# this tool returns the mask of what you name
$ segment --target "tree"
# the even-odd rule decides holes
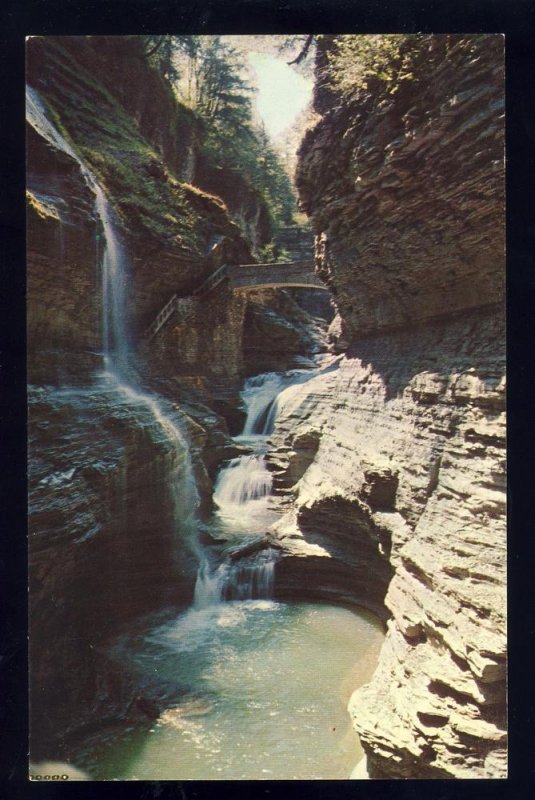
[[[289,179],[262,126],[256,121],[253,106],[254,89],[248,81],[242,52],[215,36],[170,36],[142,37],[146,59],[171,83],[178,98],[194,110],[203,124],[201,157],[211,169],[222,167],[240,174],[265,200],[276,228],[279,220],[290,221],[295,204],[295,198]]]
[[[166,35],[158,36],[146,36],[142,37],[145,57],[158,71],[167,80],[172,83],[178,79],[179,75],[175,61],[175,55],[176,45],[174,41],[174,37]]]
[[[392,93],[398,90],[401,82],[414,79],[412,67],[421,54],[429,37],[418,34],[380,34],[376,35],[344,35],[333,37],[332,46],[327,52],[328,66],[328,77],[334,88],[349,97],[368,87],[370,81],[378,81],[386,85],[388,91]]]

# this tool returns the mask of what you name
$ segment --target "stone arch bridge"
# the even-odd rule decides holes
[[[225,265],[219,268],[192,292],[191,298],[202,298],[225,281],[233,291],[244,291],[256,289],[293,287],[302,288],[313,288],[328,291],[325,285],[315,273],[313,263],[309,261],[295,261],[266,264]],[[144,338],[148,340],[152,339],[179,309],[179,303],[187,299],[174,294],[144,332]]]

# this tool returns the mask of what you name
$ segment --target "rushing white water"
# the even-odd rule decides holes
[[[256,434],[265,435],[270,432],[266,427],[266,422],[270,407],[278,394],[285,384],[285,376],[279,373],[267,373],[260,375],[254,376],[247,379],[241,394],[246,410],[247,415],[242,436],[248,436]]]
[[[113,220],[113,212],[104,192],[95,176],[51,121],[39,93],[31,87],[27,87],[26,98],[27,119],[37,132],[51,144],[68,155],[76,161],[88,186],[95,196],[95,208],[102,227],[104,247],[100,258],[102,305],[102,340],[104,371],[99,378],[104,379],[108,387],[114,390],[131,403],[143,406],[149,411],[175,449],[174,465],[169,469],[168,480],[170,495],[173,501],[175,521],[179,528],[190,527],[194,522],[199,499],[191,462],[189,443],[186,435],[175,421],[164,411],[161,400],[154,395],[142,389],[132,378],[126,309],[127,259]],[[189,543],[195,545],[195,539],[190,536]]]
[[[272,595],[275,561],[271,551],[265,551],[257,556],[251,563],[239,562],[231,563],[228,559],[221,563],[217,569],[211,572],[206,561],[199,572],[195,588],[194,603],[194,609],[204,609],[222,602],[236,600],[269,599]]]
[[[217,510],[218,529],[224,539],[244,546],[263,535],[278,516],[271,500],[272,476],[266,465],[265,452],[268,435],[272,432],[281,395],[312,377],[316,370],[295,370],[288,373],[267,373],[247,379],[241,395],[247,412],[244,430],[235,440],[252,448],[254,452],[232,459],[220,471],[215,484],[214,499]],[[271,598],[277,552],[270,547],[252,557],[232,560],[230,556],[215,566],[206,555],[201,561],[196,581],[194,607],[202,609],[225,601],[238,599]]]
[[[38,92],[30,86],[26,86],[26,118],[32,126],[37,132],[54,146],[67,154],[77,162],[88,182],[94,181],[94,177],[71,146],[52,123],[49,118],[44,104]]]
[[[285,373],[265,373],[248,378],[245,383],[241,396],[247,414],[243,432],[237,439],[248,439],[255,435],[264,437],[272,433],[279,408],[280,401],[286,391],[309,380],[318,374],[319,369],[302,369],[298,370],[292,370]]]
[[[251,501],[263,498],[270,494],[272,486],[272,477],[266,468],[264,454],[254,454],[233,459],[220,473],[216,484],[214,498],[217,504],[222,508],[230,506],[244,505]]]

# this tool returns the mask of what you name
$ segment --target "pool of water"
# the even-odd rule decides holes
[[[347,779],[361,754],[357,736],[352,730],[346,706],[352,691],[369,680],[375,667],[383,636],[381,625],[371,615],[323,604],[285,603],[268,600],[248,600],[221,603],[202,609],[190,609],[164,622],[146,620],[143,628],[122,637],[112,646],[112,654],[142,683],[162,684],[167,700],[158,719],[149,730],[117,733],[94,740],[78,755],[77,762],[95,779],[144,780]]]

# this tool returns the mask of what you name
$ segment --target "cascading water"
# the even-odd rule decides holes
[[[241,396],[246,408],[247,416],[241,436],[246,437],[257,434],[264,435],[269,434],[266,424],[270,408],[278,394],[285,384],[283,375],[279,373],[264,373],[247,379]]]
[[[104,247],[100,257],[102,312],[102,342],[104,371],[99,377],[103,382],[103,388],[117,393],[127,402],[142,406],[148,410],[174,448],[175,456],[168,474],[168,486],[173,508],[176,526],[181,530],[191,532],[195,526],[195,517],[199,499],[193,472],[187,437],[174,420],[163,410],[161,400],[151,393],[144,390],[135,382],[127,331],[125,287],[127,282],[126,267],[127,260],[113,220],[113,213],[105,194],[96,178],[74,149],[51,122],[44,103],[36,90],[28,86],[26,92],[26,105],[27,119],[37,132],[51,144],[75,160],[88,186],[95,196],[95,209],[102,227]],[[196,537],[188,536],[188,542],[193,550],[197,549]]]
[[[313,369],[292,370],[285,373],[264,373],[246,379],[241,395],[246,411],[246,419],[243,431],[237,439],[238,441],[248,439],[253,436],[266,436],[273,432],[274,425],[277,414],[279,398],[284,390],[294,385],[298,385],[311,379],[319,370]]]
[[[272,596],[275,561],[270,552],[265,552],[258,556],[252,564],[232,563],[228,560],[222,562],[216,570],[210,572],[206,562],[196,582],[194,598],[194,608],[203,609],[228,600],[252,600],[256,598],[268,599]]]
[[[316,374],[316,370],[296,370],[286,373],[267,373],[247,379],[241,396],[247,412],[243,432],[235,438],[236,442],[246,445],[255,452],[233,459],[220,470],[215,486],[214,501],[217,508],[217,523],[220,534],[231,543],[243,546],[262,537],[277,515],[271,500],[272,476],[267,467],[265,457],[268,436],[273,430],[280,397]],[[200,609],[228,600],[263,598],[271,598],[277,551],[267,547],[252,558],[236,559],[227,558],[217,566],[211,566],[208,555],[201,561],[196,582],[194,606]]]
[[[255,500],[262,500],[270,494],[272,486],[272,477],[266,468],[264,455],[253,454],[236,458],[230,461],[226,468],[220,474],[216,486],[215,499],[220,508],[243,506]]]

